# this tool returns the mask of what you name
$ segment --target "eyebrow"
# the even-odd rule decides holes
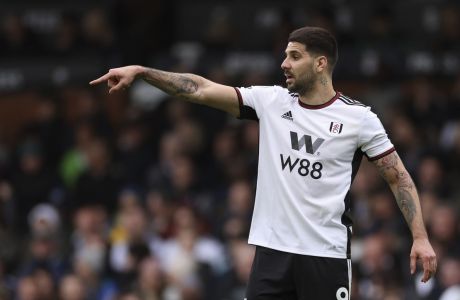
[[[294,49],[290,50],[285,51],[286,56],[287,55],[290,54],[299,53],[297,54],[302,54],[301,51]]]

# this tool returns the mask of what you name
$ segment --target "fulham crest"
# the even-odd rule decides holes
[[[334,122],[330,122],[330,124],[329,131],[334,134],[339,134],[341,133],[343,128],[343,124],[342,123]]]

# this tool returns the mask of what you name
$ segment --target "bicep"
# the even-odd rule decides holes
[[[237,93],[234,87],[224,85],[213,82],[209,80],[205,79],[201,89],[199,98],[201,103],[208,106],[227,112],[236,117],[238,117],[240,113],[239,102],[238,98]]]

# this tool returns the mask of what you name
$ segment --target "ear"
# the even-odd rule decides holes
[[[328,61],[326,56],[321,55],[321,56],[316,57],[315,62],[315,70],[319,73],[324,71],[327,70],[328,65]]]

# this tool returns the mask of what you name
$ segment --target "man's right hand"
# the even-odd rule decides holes
[[[127,66],[118,68],[111,69],[104,75],[94,80],[89,83],[91,85],[95,85],[106,81],[109,89],[109,93],[111,93],[119,91],[124,90],[130,87],[133,81],[141,74],[143,70],[143,66]]]
[[[108,73],[90,82],[93,85],[106,81],[109,88],[109,93],[117,92],[129,88],[134,80],[141,77],[146,82],[160,89],[169,95],[183,99],[191,102],[205,105],[219,109],[229,113],[235,116],[240,116],[239,103],[236,90],[232,87],[216,83],[197,75],[187,73],[175,73],[134,65],[114,69],[110,69]]]

